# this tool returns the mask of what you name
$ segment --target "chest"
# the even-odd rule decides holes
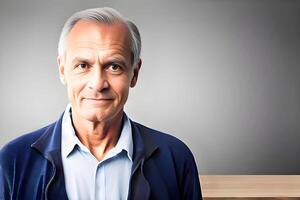
[[[69,200],[76,199],[118,199],[123,200],[127,199],[128,194],[132,163],[131,162],[126,155],[120,155],[108,158],[100,162],[97,161],[93,156],[88,154],[84,152],[78,152],[67,158],[62,158],[63,164],[63,168],[66,190]]]

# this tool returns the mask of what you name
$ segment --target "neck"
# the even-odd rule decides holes
[[[116,145],[120,135],[123,115],[123,111],[120,111],[113,119],[106,121],[96,122],[92,122],[81,118],[77,115],[72,112],[72,120],[75,132],[82,144],[86,146],[95,157],[98,161],[102,160],[109,151],[111,149]]]

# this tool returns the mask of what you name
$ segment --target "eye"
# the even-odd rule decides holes
[[[77,64],[74,69],[76,71],[79,73],[83,72],[87,72],[89,69],[90,67],[91,66],[85,63],[79,63],[81,64]]]
[[[81,69],[87,69],[88,68],[87,64],[82,63],[77,66],[78,67]]]
[[[108,70],[109,70],[114,73],[121,73],[122,71],[122,67],[120,65],[116,64],[111,64],[108,66]]]

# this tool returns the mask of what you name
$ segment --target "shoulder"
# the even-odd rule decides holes
[[[193,155],[191,151],[187,145],[181,140],[176,137],[171,135],[145,126],[136,122],[132,122],[139,130],[144,142],[146,143],[150,141],[154,143],[156,145],[161,149],[165,151],[169,151],[174,157],[178,157],[188,159],[194,160]]]
[[[157,185],[159,182],[159,180],[155,178],[151,178],[154,174],[158,173],[162,178],[164,183],[170,184],[170,187],[181,188],[177,191],[181,191],[180,195],[182,199],[200,199],[201,195],[199,179],[197,166],[193,155],[191,151],[185,143],[179,139],[169,134],[158,131],[135,122],[134,121],[134,126],[138,129],[141,136],[146,146],[151,142],[151,146],[158,146],[157,150],[147,159],[145,166],[147,166],[145,172],[148,179],[152,181],[152,185]]]
[[[9,160],[14,160],[18,157],[22,158],[27,153],[31,150],[31,146],[45,131],[53,126],[53,124],[49,125],[39,129],[22,135],[16,138],[5,145],[4,145],[0,151],[0,164],[4,163]]]

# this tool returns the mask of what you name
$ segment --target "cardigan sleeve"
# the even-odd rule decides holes
[[[7,200],[11,199],[10,196],[9,185],[7,179],[7,175],[4,170],[4,164],[5,164],[3,160],[3,151],[0,151],[0,200]]]
[[[189,155],[187,155],[184,165],[184,174],[182,186],[183,187],[182,190],[183,191],[182,195],[183,195],[182,199],[187,200],[197,200],[202,199],[201,187],[200,186],[199,176],[195,160],[191,152],[189,152]]]

